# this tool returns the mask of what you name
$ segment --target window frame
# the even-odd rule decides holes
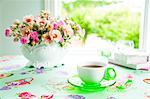
[[[45,10],[48,10],[52,16],[60,16],[61,0],[45,0]]]
[[[150,19],[149,21],[150,13],[150,1],[149,3],[150,0],[145,0],[143,10],[144,10],[142,14],[141,21],[141,25],[140,30],[141,28],[140,35],[140,41],[139,39],[140,43],[139,41],[140,46],[139,44],[140,49],[143,49],[147,51],[148,52],[150,52],[150,43],[149,45],[150,39],[150,33],[149,35],[150,29],[147,27],[150,27]]]
[[[150,19],[149,21],[150,13],[150,0],[145,0],[144,3],[144,4],[141,17],[140,31],[139,38],[139,49],[145,50],[149,52],[150,52],[150,43],[149,45],[150,41],[150,33],[149,35],[150,29]],[[49,11],[53,16],[60,16],[61,0],[45,0],[45,9]]]

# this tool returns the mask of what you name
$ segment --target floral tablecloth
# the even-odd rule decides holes
[[[72,76],[77,74],[76,70],[76,66],[74,63],[70,64],[64,63],[64,65],[55,66],[54,68],[41,68],[25,67],[25,65],[27,61],[23,56],[2,56],[4,57],[0,57],[0,99],[134,99],[132,98],[139,99],[150,99],[150,71],[134,70],[117,66],[112,65],[116,70],[118,74],[117,79],[117,83],[112,86],[108,87],[103,90],[95,92],[88,92],[82,91],[75,87],[68,84],[67,79]],[[127,82],[122,85],[119,86],[127,77],[130,82],[130,78],[132,79],[132,83],[128,84],[127,83]]]

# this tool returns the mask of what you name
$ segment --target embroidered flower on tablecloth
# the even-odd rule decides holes
[[[129,80],[133,80],[133,76],[130,74],[129,74],[125,77]]]
[[[20,73],[21,75],[30,74],[41,74],[45,73],[51,69],[48,68],[41,67],[39,68],[33,68],[29,69],[29,68],[21,71]]]
[[[55,96],[53,95],[42,95],[40,99],[55,99],[53,97]]]
[[[19,93],[19,95],[20,99],[37,99],[34,97],[37,97],[29,92],[21,92],[23,93]]]
[[[1,90],[8,90],[15,87],[15,88],[18,87],[26,85],[31,84],[31,82],[35,79],[31,77],[30,77],[28,78],[27,78],[16,80],[10,82],[6,82],[5,84],[6,85],[1,88],[0,89]]]
[[[4,74],[0,74],[0,79],[12,76],[14,74],[10,73],[6,73]]]
[[[34,71],[35,73],[40,74],[44,72],[44,69],[40,68],[36,68]]]
[[[122,79],[118,79],[114,85],[116,88],[121,89],[125,89],[129,87],[129,85],[130,87],[133,82],[133,78],[135,78],[130,74],[126,75],[127,76],[120,78]]]
[[[86,99],[84,96],[80,95],[69,95],[64,99]]]
[[[148,84],[150,84],[150,78],[146,78],[142,81]]]
[[[10,90],[12,88],[9,86],[2,86],[4,87],[0,88],[0,90]]]
[[[66,82],[62,81],[57,82],[59,81],[55,81],[49,80],[46,87],[47,88],[52,90],[52,89],[60,92],[61,91],[62,91],[68,88],[69,86],[68,87],[68,82],[64,81]]]
[[[16,87],[24,85],[31,84],[31,82],[35,79],[31,77],[27,78],[26,78],[13,81],[9,82],[6,83],[7,86],[12,86],[12,87],[16,86]]]
[[[6,71],[10,70],[14,70],[15,68],[19,68],[23,66],[23,64],[15,64],[17,65],[13,65],[2,67],[1,66],[0,70]]]
[[[7,86],[14,87],[19,86],[20,83],[18,82],[11,82],[7,84]]]
[[[29,92],[22,92],[18,94],[19,99],[54,99],[54,95],[43,95],[39,97],[38,97],[34,95]]]
[[[5,60],[0,60],[0,64],[2,62],[8,62],[10,60],[7,60],[3,59]]]
[[[146,90],[148,91],[144,92],[144,99],[150,99],[150,92],[149,94],[150,90]]]
[[[145,96],[145,98],[143,99],[150,99],[150,96]]]
[[[110,96],[106,99],[117,99],[114,97]]]

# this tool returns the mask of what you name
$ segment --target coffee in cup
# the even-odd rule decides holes
[[[107,66],[106,65],[106,64],[99,62],[84,62],[86,63],[81,63],[77,66],[77,70],[80,78],[81,78],[81,80],[87,84],[99,84],[102,80],[106,79],[104,80],[114,80],[116,77],[116,71],[114,70],[115,69]]]

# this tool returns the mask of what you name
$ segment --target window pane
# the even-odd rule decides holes
[[[85,38],[90,35],[92,34],[96,34],[99,37],[103,38],[107,40],[110,40],[115,42],[121,40],[129,40],[133,41],[136,48],[138,48],[139,44],[140,23],[142,8],[144,4],[144,0],[63,0],[62,3],[63,4],[62,15],[68,16],[72,18],[73,20],[81,25],[81,27],[85,29],[86,33]]]

